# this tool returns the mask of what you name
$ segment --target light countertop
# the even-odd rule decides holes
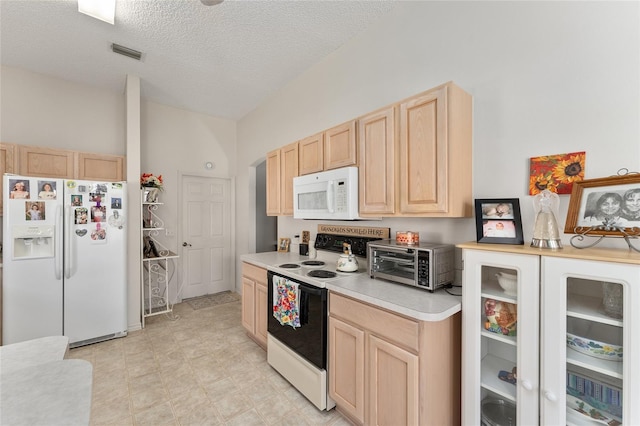
[[[366,272],[355,275],[348,275],[341,278],[326,282],[326,286],[329,291],[351,297],[381,308],[421,321],[441,321],[461,311],[461,297],[452,295],[441,289],[431,292],[405,285],[378,279],[372,279]],[[282,273],[276,266],[285,263],[294,263],[309,260],[309,257],[292,253],[267,252],[263,253],[247,254],[241,256],[242,261],[270,270]],[[318,258],[327,261],[336,261],[338,255],[318,251]],[[366,268],[366,259],[359,259],[361,269]],[[452,288],[450,292],[461,295],[461,288]],[[292,276],[298,280],[300,277]]]
[[[43,425],[47,424],[68,425],[89,425],[92,391],[92,365],[88,361],[63,359],[67,353],[69,338],[64,336],[51,336],[0,346],[0,407],[0,425]]]
[[[1,396],[2,410],[0,417],[0,423],[4,425],[89,425],[92,390],[92,365],[89,361],[72,359],[54,361],[8,372],[4,372],[0,375],[2,382]]]

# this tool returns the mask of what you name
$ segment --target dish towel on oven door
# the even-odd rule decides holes
[[[291,281],[281,277],[273,276],[273,316],[278,320],[281,325],[288,325],[294,328],[300,327],[299,302],[300,294],[297,283]]]

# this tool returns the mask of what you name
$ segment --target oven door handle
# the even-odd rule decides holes
[[[307,293],[309,293],[315,295],[321,296],[323,290],[320,288],[303,284],[302,283],[298,283],[298,288],[305,291]]]
[[[320,288],[300,282],[294,281],[298,284],[298,288],[310,294],[321,296],[324,289]],[[290,278],[275,274],[268,274],[269,281],[268,283],[272,290],[273,281],[272,277],[279,277],[287,280],[291,280]]]

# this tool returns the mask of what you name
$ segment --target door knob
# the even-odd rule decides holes
[[[186,242],[183,242],[182,245],[184,247],[191,247],[192,245]]]

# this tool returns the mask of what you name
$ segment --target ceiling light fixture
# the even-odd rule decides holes
[[[111,47],[113,52],[138,60],[140,60],[142,55],[142,52],[137,51],[118,44],[112,43]]]
[[[212,6],[217,5],[223,2],[225,0],[201,0],[201,3],[207,6]]]
[[[116,0],[78,0],[78,11],[92,17],[114,25],[115,15],[115,6]]]

